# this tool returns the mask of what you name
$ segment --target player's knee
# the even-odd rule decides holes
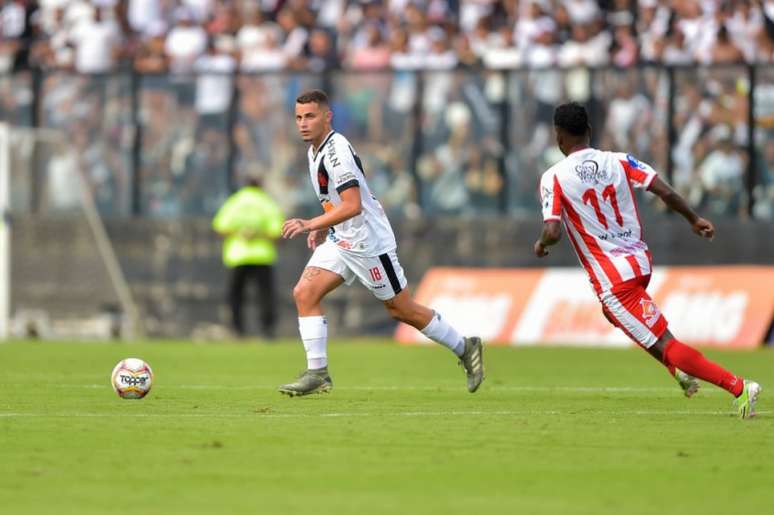
[[[306,285],[299,283],[294,287],[293,292],[293,296],[296,306],[308,306],[314,303],[316,295],[314,291]]]
[[[388,313],[392,319],[401,322],[408,322],[409,317],[406,311],[402,305],[396,304],[386,303],[386,306]]]

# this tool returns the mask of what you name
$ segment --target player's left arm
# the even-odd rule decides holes
[[[673,210],[681,214],[691,225],[692,231],[699,236],[712,240],[714,237],[715,229],[713,224],[708,220],[703,218],[696,213],[682,196],[678,193],[667,183],[656,176],[649,185],[648,190],[661,198],[666,205]]]
[[[323,230],[336,225],[352,218],[358,215],[362,212],[362,208],[360,190],[358,186],[353,186],[339,192],[341,203],[329,211],[321,215],[309,220],[299,219],[292,219],[285,222],[282,229],[282,234],[283,238],[289,239],[303,233],[314,231]]]

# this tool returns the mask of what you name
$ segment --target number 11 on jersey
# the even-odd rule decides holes
[[[592,188],[585,191],[582,197],[583,202],[592,206],[599,221],[605,229],[608,229],[608,221],[600,207],[598,198],[595,189]],[[616,191],[614,186],[610,184],[602,191],[602,199],[608,201],[613,209],[615,214],[616,221],[619,226],[623,227],[623,218],[619,208],[616,196]]]

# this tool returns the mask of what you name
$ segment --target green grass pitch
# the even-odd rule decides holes
[[[329,349],[334,387],[332,394],[292,399],[278,395],[275,386],[292,378],[305,366],[301,344],[288,341],[271,345],[239,343],[199,344],[182,342],[73,344],[22,342],[0,344],[0,506],[2,514],[342,514],[687,514],[772,513],[774,496],[774,351],[707,353],[729,368],[764,385],[757,419],[742,421],[733,416],[730,395],[704,383],[696,399],[685,399],[665,370],[642,351],[556,348],[486,348],[487,378],[477,394],[466,393],[463,373],[448,350],[436,347],[405,347],[382,340],[334,342]],[[143,400],[121,400],[109,387],[109,374],[118,359],[137,356],[149,361],[156,375],[153,391]]]

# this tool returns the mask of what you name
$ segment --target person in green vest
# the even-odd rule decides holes
[[[247,283],[252,282],[257,286],[260,305],[260,318],[264,336],[268,338],[274,337],[277,318],[276,309],[273,265],[277,258],[275,240],[280,237],[284,216],[278,205],[261,187],[261,181],[256,177],[250,177],[242,188],[230,196],[216,214],[211,227],[224,238],[223,259],[225,266],[231,269],[231,279],[229,287],[229,300],[232,316],[233,329],[239,337],[245,335],[245,327],[242,313]]]

